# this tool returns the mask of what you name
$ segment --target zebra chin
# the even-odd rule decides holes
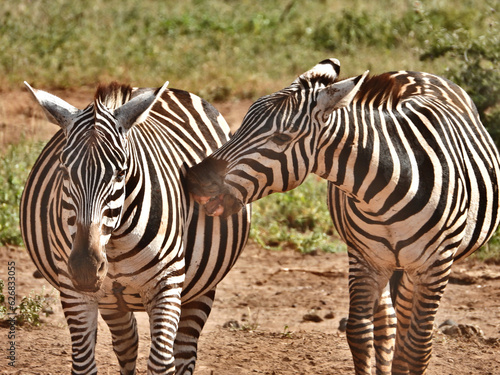
[[[103,281],[98,282],[92,285],[86,284],[85,285],[76,283],[73,279],[73,287],[74,285],[76,291],[83,293],[87,293],[94,294],[100,291]]]

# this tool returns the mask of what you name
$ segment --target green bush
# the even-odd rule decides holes
[[[189,0],[173,3],[148,0],[71,1],[63,0],[19,1],[5,3],[0,9],[0,82],[3,87],[20,86],[25,79],[40,87],[70,87],[94,84],[112,79],[143,86],[157,86],[169,79],[172,86],[195,92],[209,100],[221,100],[231,98],[255,98],[280,88],[289,83],[293,77],[327,57],[338,57],[343,65],[343,75],[355,75],[369,68],[375,73],[386,70],[403,69],[437,71],[431,61],[418,61],[417,50],[429,37],[427,24],[436,29],[457,27],[478,32],[485,31],[481,17],[489,8],[487,3],[440,1],[437,6],[424,11],[419,2],[390,0],[375,2],[363,0],[340,3],[334,0],[308,2],[271,0],[266,2],[214,0]]]
[[[345,250],[345,246],[336,235],[327,207],[326,200],[327,182],[312,174],[300,187],[286,193],[273,194],[263,199],[253,203],[251,238],[266,248],[279,249],[286,247],[294,248],[304,252],[309,252],[318,250],[334,252]]]
[[[496,14],[495,10],[491,9],[491,14],[483,14],[479,21],[488,25],[484,33],[479,34],[475,33],[469,28],[465,28],[460,25],[434,27],[428,24],[428,34],[432,36],[428,41],[421,55],[421,60],[432,60],[445,58],[445,69],[441,73],[459,85],[467,91],[475,103],[482,121],[499,147],[500,144],[500,38],[498,26],[500,22],[497,18],[493,18]]]
[[[24,186],[32,166],[43,148],[43,143],[33,143],[23,142],[16,145],[9,145],[0,159],[0,245],[4,245],[8,244],[15,245],[22,245],[22,240],[19,228],[19,208],[20,200]]]
[[[56,302],[55,292],[51,294],[47,294],[43,288],[40,294],[36,294],[33,290],[29,296],[24,296],[21,300],[20,304],[15,306],[14,308],[8,307],[7,308],[5,296],[3,292],[4,285],[4,281],[0,278],[0,322],[6,322],[12,318],[12,316],[7,314],[14,313],[14,319],[16,320],[16,324],[22,326],[40,326],[42,322],[41,322],[40,318],[42,314],[49,315],[52,311],[51,305]]]

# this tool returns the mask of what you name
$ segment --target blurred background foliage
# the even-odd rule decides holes
[[[442,75],[454,81],[467,90],[477,105],[481,118],[496,141],[500,145],[500,73],[499,0],[423,0],[339,1],[335,0],[287,1],[186,0],[180,1],[126,0],[20,0],[3,3],[0,10],[0,83],[3,91],[21,89],[23,80],[46,90],[67,88],[94,87],[97,83],[117,80],[137,86],[159,86],[168,79],[171,86],[191,91],[210,101],[233,101],[256,98],[285,87],[297,76],[325,58],[336,57],[342,62],[342,77],[357,75],[368,69],[374,74],[392,70],[420,70]],[[335,239],[326,209],[326,185],[312,176],[305,185],[285,195],[276,194],[256,204],[252,237],[268,247],[293,246],[303,251],[326,250],[335,251],[342,247]],[[13,215],[22,186],[17,183],[25,180],[31,164],[26,163],[26,146],[36,157],[41,147],[24,142],[2,151],[9,161],[2,164],[0,172],[0,243],[21,243]],[[500,243],[496,236],[491,243]],[[19,163],[13,160],[19,154]]]

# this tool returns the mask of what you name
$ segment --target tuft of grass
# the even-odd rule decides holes
[[[42,149],[44,144],[40,142],[34,143],[30,143],[25,141],[15,145],[9,145],[0,159],[0,245],[4,245],[8,244],[15,245],[22,245],[22,239],[19,228],[19,208],[20,200],[24,187],[27,178],[31,169]]]
[[[345,246],[337,236],[327,208],[326,198],[327,194],[327,182],[311,174],[300,187],[288,192],[274,194],[253,203],[252,224],[250,237],[265,248],[278,250],[289,246],[304,253],[320,250],[321,251],[336,252],[345,250]]]
[[[32,290],[29,296],[24,296],[21,300],[20,304],[14,307],[5,305],[7,302],[3,291],[4,287],[4,281],[0,278],[0,324],[9,324],[8,320],[12,319],[12,312],[17,325],[22,326],[33,326],[37,327],[42,324],[41,317],[42,314],[48,315],[53,312],[51,306],[57,301],[55,290],[50,294],[46,293],[44,289],[38,294],[33,291]]]

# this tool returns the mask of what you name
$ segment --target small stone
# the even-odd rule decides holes
[[[345,318],[345,317],[340,320],[338,330],[341,332],[346,332],[346,330],[348,318]]]
[[[440,327],[438,328],[441,328],[445,326],[453,326],[457,325],[457,323],[450,319],[448,319],[446,320],[438,326]]]
[[[33,273],[33,277],[36,279],[40,279],[44,278],[43,274],[38,270],[35,270]]]
[[[333,319],[335,316],[335,314],[331,311],[329,312],[324,315],[324,319]]]
[[[484,338],[484,333],[478,326],[467,324],[458,324],[458,328],[459,328],[462,335],[467,338],[475,337]]]
[[[461,332],[459,327],[457,326],[459,325],[446,325],[441,328],[441,332],[445,334],[446,335],[453,337],[457,337],[461,336]]]
[[[440,325],[440,329],[442,333],[452,337],[461,337],[470,338],[475,337],[484,338],[484,333],[478,326],[466,324],[457,324],[451,321],[454,325],[449,324],[445,325],[444,323]]]
[[[235,329],[239,329],[241,327],[238,321],[236,320],[230,320],[223,324],[223,328]]]
[[[315,313],[308,313],[303,316],[303,320],[305,321],[316,322],[320,322],[324,320],[317,314]]]

